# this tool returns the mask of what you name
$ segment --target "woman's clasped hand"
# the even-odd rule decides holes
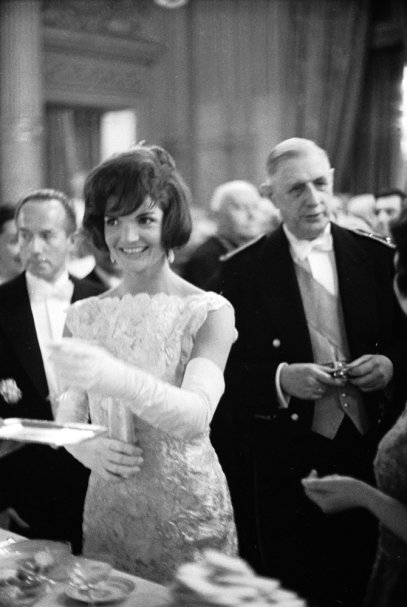
[[[102,436],[99,436],[74,446],[68,447],[67,450],[93,472],[97,474],[106,480],[116,482],[131,478],[138,473],[143,462],[142,449],[135,445],[118,440]]]

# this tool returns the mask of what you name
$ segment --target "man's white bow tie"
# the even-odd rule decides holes
[[[311,251],[331,251],[333,247],[333,242],[331,233],[325,233],[315,239],[311,240],[298,240],[295,244],[295,254],[297,258],[301,261],[307,258]]]
[[[32,299],[35,301],[42,301],[52,299],[66,301],[70,300],[72,293],[72,284],[69,280],[54,284],[43,280],[36,280],[32,285]]]

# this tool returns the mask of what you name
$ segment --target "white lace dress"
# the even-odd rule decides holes
[[[89,394],[89,407],[92,423],[108,426],[111,437],[129,441],[137,440],[143,451],[144,462],[139,473],[131,479],[111,484],[95,473],[91,473],[84,511],[84,553],[102,551],[112,553],[117,568],[160,583],[170,581],[178,564],[197,558],[202,548],[212,547],[232,555],[237,553],[237,546],[233,514],[225,477],[209,439],[209,428],[195,440],[181,440],[149,424],[130,412],[124,404],[112,398]],[[117,357],[131,363],[161,379],[177,386],[181,385],[197,332],[210,312],[230,303],[216,293],[204,293],[182,298],[161,293],[151,296],[146,294],[126,295],[122,298],[90,298],[76,303],[69,310],[66,323],[74,336],[103,346]]]

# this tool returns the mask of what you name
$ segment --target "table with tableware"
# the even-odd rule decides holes
[[[113,570],[108,579],[108,588],[110,592],[106,595],[96,596],[93,600],[93,605],[105,605],[119,604],[123,607],[164,607],[170,604],[169,590],[165,587],[119,571]],[[67,580],[53,583],[47,593],[40,597],[34,603],[35,607],[74,607],[91,603],[86,592],[82,592],[73,586]],[[0,554],[9,547],[10,551],[18,545],[23,546],[25,538],[9,531],[0,528]],[[29,546],[30,542],[24,543]]]

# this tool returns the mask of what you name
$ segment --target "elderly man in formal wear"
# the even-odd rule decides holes
[[[202,289],[208,289],[217,281],[221,267],[221,258],[230,252],[245,245],[275,227],[278,213],[271,201],[262,197],[256,187],[249,182],[242,180],[234,180],[223,183],[216,188],[211,199],[210,207],[216,226],[216,232],[194,250],[183,267],[182,276],[186,279]]]
[[[393,294],[393,249],[380,239],[339,227],[330,221],[333,198],[333,172],[326,152],[309,139],[291,138],[277,145],[267,158],[268,183],[273,201],[280,211],[283,223],[277,230],[224,261],[221,291],[234,305],[239,338],[233,346],[226,373],[226,391],[214,419],[212,437],[229,480],[240,539],[241,552],[264,574],[275,577],[310,600],[310,605],[356,607],[361,599],[375,550],[376,532],[374,521],[362,512],[350,512],[324,517],[304,495],[300,480],[310,474],[342,473],[371,480],[373,459],[378,439],[399,412],[406,394],[407,327]]]
[[[48,357],[48,342],[62,337],[66,312],[70,302],[100,293],[102,289],[86,281],[75,279],[67,273],[67,262],[74,243],[76,224],[75,214],[69,201],[63,193],[48,188],[29,193],[18,204],[15,215],[21,259],[25,270],[14,279],[0,286],[0,418],[16,417],[49,420],[54,418],[58,394],[61,388]],[[40,445],[28,445],[0,459],[0,503],[18,512],[19,529],[25,536],[70,541],[76,551],[80,550],[82,511],[88,476],[86,469],[64,450]]]

